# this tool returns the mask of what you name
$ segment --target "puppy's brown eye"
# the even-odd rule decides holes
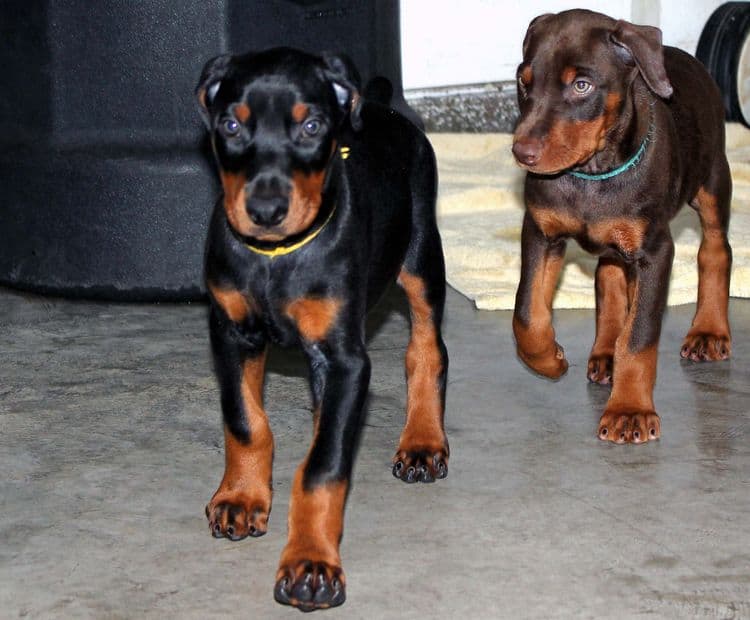
[[[236,137],[240,132],[240,125],[238,121],[232,118],[228,118],[221,122],[219,127],[222,134],[226,137]]]
[[[574,92],[578,95],[585,95],[589,93],[593,89],[593,85],[589,82],[585,80],[580,79],[573,82],[573,88]]]

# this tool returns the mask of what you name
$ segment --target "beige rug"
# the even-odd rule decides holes
[[[436,152],[439,174],[438,219],[446,256],[447,278],[450,285],[474,301],[479,309],[512,309],[520,271],[520,237],[523,212],[522,186],[525,173],[516,166],[510,151],[511,134],[438,134],[429,135]],[[727,124],[727,148],[734,184],[730,230],[729,236],[734,258],[730,294],[735,297],[750,297],[750,131],[739,124]],[[697,214],[687,206],[672,222],[672,232],[676,247],[668,304],[675,305],[695,302],[697,291],[697,272],[696,257],[700,241],[700,227]],[[575,242],[570,241],[566,255],[566,262],[554,302],[556,308],[593,308],[596,258],[582,251]]]

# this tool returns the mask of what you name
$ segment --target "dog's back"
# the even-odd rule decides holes
[[[687,202],[696,194],[698,187],[704,183],[716,157],[723,157],[725,149],[724,109],[719,89],[703,65],[689,54],[677,48],[664,46],[664,62],[668,78],[674,90],[672,97],[664,103],[672,113],[677,148],[683,168],[682,174],[681,203]]]
[[[342,137],[342,144],[349,146],[346,167],[354,214],[359,232],[369,229],[369,258],[367,262],[370,276],[368,297],[371,305],[379,298],[388,282],[393,279],[403,259],[413,230],[427,223],[436,227],[435,203],[434,199],[437,189],[437,172],[433,149],[424,134],[407,119],[388,107],[376,102],[365,101],[362,107],[362,129],[357,132],[353,131]]]

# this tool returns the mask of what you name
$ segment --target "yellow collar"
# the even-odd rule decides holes
[[[330,221],[336,210],[335,203],[331,212],[321,226],[296,243],[289,246],[282,246],[271,249],[264,249],[247,243],[243,244],[254,253],[273,258],[291,253],[302,247],[317,237]],[[349,146],[340,146],[339,153],[342,160],[348,159],[351,151]]]
[[[321,233],[321,232],[331,220],[336,210],[335,204],[330,213],[322,225],[299,241],[289,246],[281,246],[270,249],[261,248],[247,243],[244,244],[249,250],[257,254],[269,257],[273,259],[279,256],[290,254],[310,242]]]

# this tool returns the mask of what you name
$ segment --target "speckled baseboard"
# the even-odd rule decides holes
[[[407,90],[404,94],[406,101],[422,118],[427,132],[509,132],[513,130],[518,114],[516,95],[516,87],[514,82],[495,83],[424,89]]]

